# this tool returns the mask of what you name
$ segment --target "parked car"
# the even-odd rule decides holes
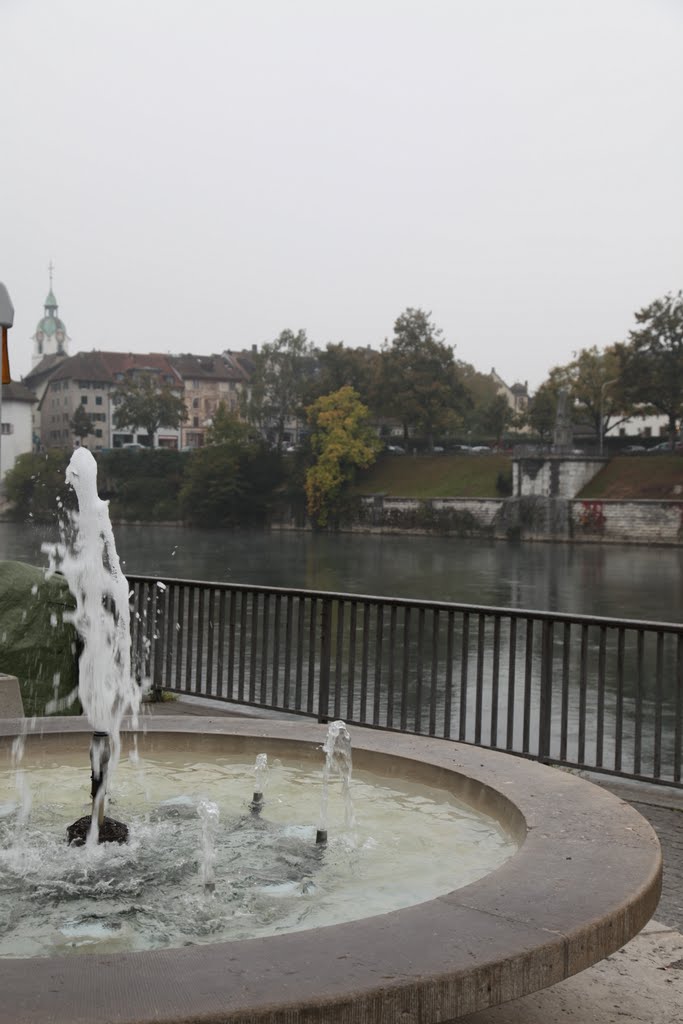
[[[432,453],[437,454],[445,453],[444,452],[445,450],[443,446],[437,446],[439,445],[432,447]]]
[[[622,454],[638,454],[647,451],[646,447],[642,445],[635,444],[625,446],[622,450]]]
[[[386,451],[391,454],[398,455],[405,455],[405,449],[398,445],[386,445]]]
[[[470,447],[470,452],[474,454],[489,454],[493,451],[490,446],[482,445],[477,446]]]
[[[648,449],[647,450],[647,454],[660,454],[671,453],[673,450],[670,441],[664,441]]]

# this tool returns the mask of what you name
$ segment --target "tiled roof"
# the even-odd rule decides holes
[[[171,364],[167,356],[159,354],[141,354],[95,351],[79,353],[63,361],[52,375],[51,380],[78,379],[114,384],[117,374],[127,374],[133,371],[153,371],[173,378],[175,384],[180,385],[183,381]]]
[[[35,403],[38,397],[22,382],[13,381],[8,384],[2,384],[2,401],[14,401]]]
[[[170,356],[169,360],[183,379],[209,380],[218,381],[243,380],[244,376],[240,369],[223,356],[217,355],[207,355],[182,354],[177,356]]]
[[[65,361],[67,357],[61,353],[46,355],[42,359],[22,380],[30,386],[34,386],[46,377],[50,375],[59,364]]]

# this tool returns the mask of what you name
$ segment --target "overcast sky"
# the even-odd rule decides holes
[[[30,370],[31,341],[48,288],[48,262],[55,260],[54,290],[75,351],[83,349],[209,353],[271,341],[283,328],[305,328],[315,344],[380,345],[407,305],[429,309],[459,358],[536,388],[552,365],[568,361],[576,349],[625,338],[637,309],[683,284],[683,3],[679,0],[118,0],[0,0],[0,272],[16,307],[9,354],[15,379]]]

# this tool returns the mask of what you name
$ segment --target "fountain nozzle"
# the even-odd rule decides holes
[[[249,805],[250,810],[253,815],[259,815],[263,807],[263,793],[259,791],[255,791],[253,794],[252,799]]]
[[[105,816],[104,810],[108,769],[111,753],[109,733],[102,731],[94,731],[90,747],[92,812],[67,827],[67,840],[70,845],[84,845],[96,820],[97,842],[109,842],[125,843],[128,839],[128,827],[123,823]]]

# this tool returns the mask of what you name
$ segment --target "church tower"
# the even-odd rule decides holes
[[[36,367],[46,355],[68,356],[68,344],[70,340],[63,322],[58,316],[58,307],[52,285],[53,264],[49,263],[50,288],[44,304],[44,316],[39,322],[33,337],[32,369]]]

